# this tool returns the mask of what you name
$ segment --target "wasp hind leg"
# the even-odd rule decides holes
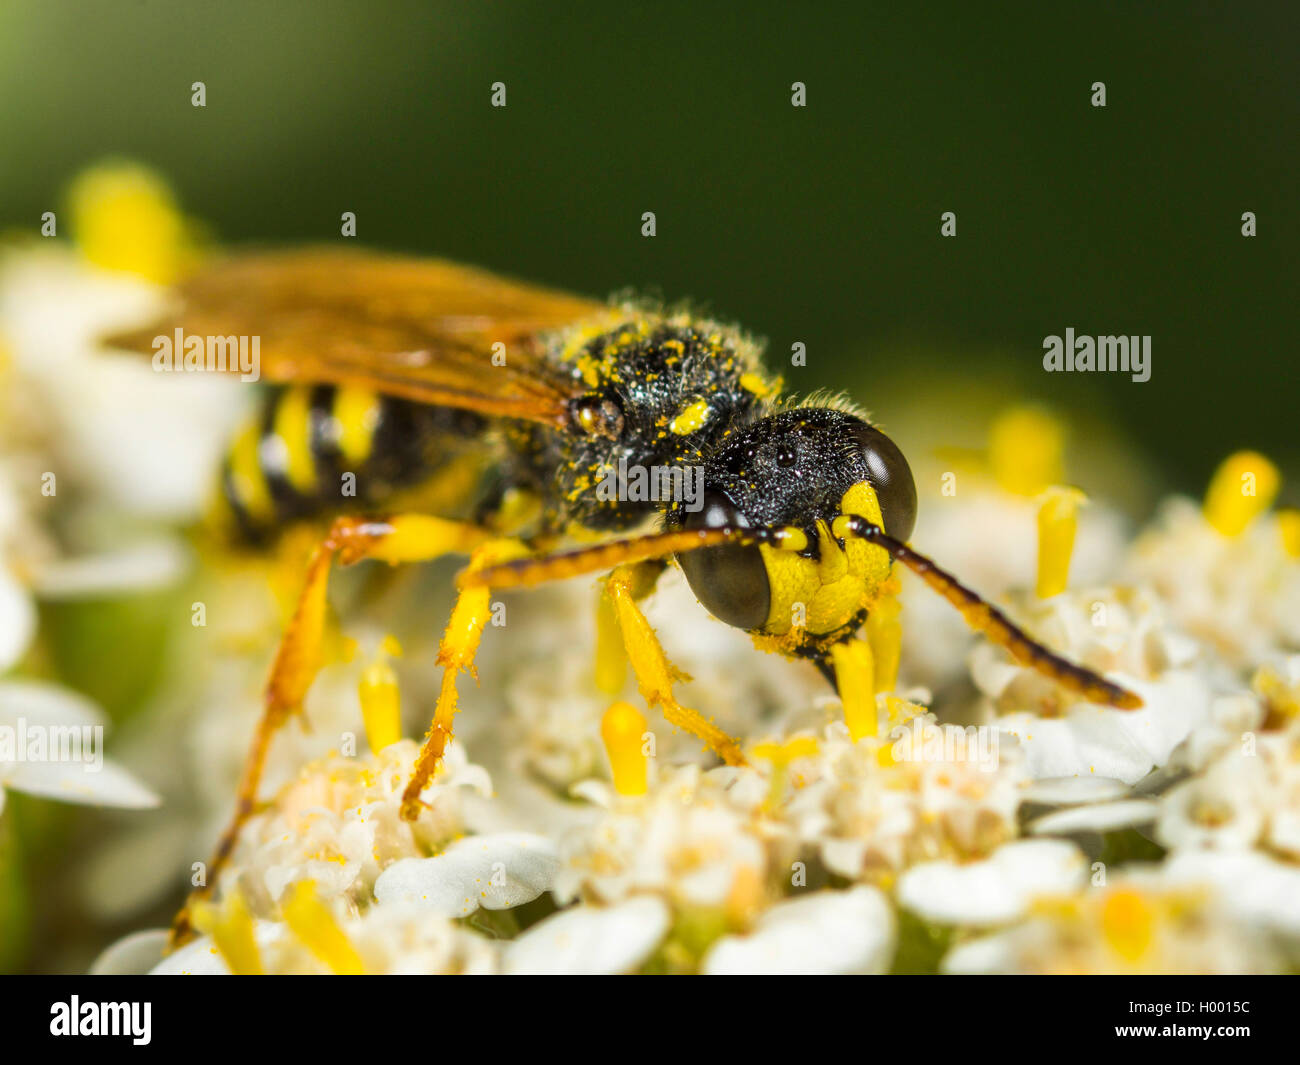
[[[256,809],[257,797],[272,739],[291,717],[301,714],[304,699],[322,663],[322,649],[327,613],[327,592],[330,572],[335,561],[345,565],[366,559],[383,560],[392,564],[428,561],[446,554],[469,553],[492,535],[479,527],[422,515],[405,515],[382,520],[338,518],[310,557],[302,590],[280,642],[265,689],[263,711],[250,745],[238,787],[235,811],[223,832],[206,871],[205,884],[195,889],[174,920],[169,944],[173,949],[192,937],[191,911],[194,903],[210,894],[230,857],[242,829]]]

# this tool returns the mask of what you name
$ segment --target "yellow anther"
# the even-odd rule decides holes
[[[242,894],[236,890],[224,898],[220,906],[205,902],[195,905],[192,916],[194,927],[199,931],[210,936],[230,971],[236,975],[261,975],[263,971],[252,918]]]
[[[1270,718],[1291,721],[1300,719],[1300,684],[1289,684],[1286,679],[1270,666],[1263,666],[1257,671],[1252,679],[1252,688],[1267,706]]]
[[[886,697],[886,709],[888,716],[888,722],[891,729],[927,712],[924,706],[899,697],[891,695]]]
[[[1204,503],[1204,514],[1207,521],[1224,536],[1234,537],[1242,533],[1253,519],[1270,507],[1280,488],[1281,479],[1277,467],[1263,455],[1250,451],[1240,451],[1228,457],[1217,469],[1211,481]]]
[[[615,790],[622,796],[637,796],[646,794],[648,784],[648,759],[644,748],[648,728],[646,717],[628,703],[620,701],[612,704],[602,717],[601,736],[609,759]]]
[[[901,604],[895,595],[883,596],[872,606],[866,622],[866,632],[875,665],[874,687],[876,692],[891,692],[896,688],[901,656],[902,630],[900,620]]]
[[[364,669],[359,686],[359,695],[367,739],[371,750],[377,753],[401,739],[400,692],[396,674],[386,660],[381,658]]]
[[[1292,508],[1287,508],[1279,511],[1277,517],[1283,548],[1287,555],[1292,558],[1300,559],[1300,510]]]
[[[819,747],[817,740],[810,736],[798,735],[784,742],[770,741],[758,743],[751,748],[751,752],[755,758],[766,761],[774,765],[786,766],[796,759],[811,757],[817,754]]]
[[[1085,495],[1077,489],[1066,487],[1053,487],[1046,492],[1038,512],[1038,559],[1036,593],[1041,598],[1049,598],[1064,592],[1068,585],[1069,570],[1077,528],[1077,510],[1087,500]]]
[[[130,272],[160,283],[175,281],[193,254],[187,235],[185,222],[169,189],[159,177],[144,167],[126,163],[108,163],[87,170],[74,180],[68,194],[72,235],[87,260],[109,270]]]
[[[878,723],[875,697],[874,660],[870,646],[866,641],[853,639],[836,644],[831,649],[832,662],[849,732],[854,742],[864,736],[878,736]]]
[[[1135,890],[1119,890],[1111,893],[1104,902],[1101,921],[1103,934],[1110,947],[1125,960],[1131,963],[1140,959],[1150,947],[1154,937],[1155,909]]]
[[[304,880],[293,885],[282,907],[283,917],[293,935],[320,961],[332,972],[339,975],[361,975],[364,971],[361,957],[327,908],[316,895],[314,881]]]
[[[1064,479],[1064,429],[1058,421],[1041,409],[1032,407],[1017,407],[1006,411],[997,417],[990,430],[989,445],[989,461],[995,480],[1004,491],[1017,495],[1034,496]]]

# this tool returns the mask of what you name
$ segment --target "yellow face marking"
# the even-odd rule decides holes
[[[697,430],[707,422],[712,413],[707,400],[700,399],[686,408],[678,414],[670,424],[670,430],[677,435],[687,435]]]
[[[239,505],[253,522],[265,522],[274,515],[273,501],[262,471],[259,455],[261,433],[258,423],[250,423],[237,437],[229,453],[229,466],[231,490]]]
[[[355,386],[344,386],[337,389],[332,406],[332,414],[337,426],[337,443],[344,460],[354,468],[364,463],[369,457],[372,449],[374,432],[379,420],[381,409],[381,402],[377,394],[368,389]]]
[[[759,545],[769,582],[771,598],[769,615],[763,631],[771,635],[785,635],[792,630],[798,617],[802,617],[804,630],[814,635],[829,633],[847,624],[858,611],[872,603],[889,576],[890,557],[884,549],[860,540],[849,539],[842,550],[823,523],[818,530],[820,560],[806,558],[793,551]],[[878,524],[883,520],[873,488],[864,482],[852,486],[841,499],[841,513],[858,515]]]
[[[295,491],[305,495],[314,493],[316,486],[316,470],[310,447],[310,416],[311,402],[309,389],[303,387],[294,387],[281,394],[277,402],[272,431],[283,445],[285,458],[285,476]]]

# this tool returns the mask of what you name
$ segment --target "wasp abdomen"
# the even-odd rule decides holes
[[[355,386],[316,385],[280,388],[269,392],[262,410],[233,443],[222,469],[221,494],[233,516],[238,532],[248,539],[265,539],[288,522],[348,509],[362,510],[380,505],[397,491],[422,482],[476,445],[488,422],[477,414],[392,398]]]

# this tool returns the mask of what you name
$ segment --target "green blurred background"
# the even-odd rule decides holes
[[[902,377],[947,368],[1124,425],[1169,486],[1199,492],[1214,463],[1233,447],[1259,446],[1294,471],[1300,467],[1295,427],[1297,64],[1297,5],[1094,5],[1075,11],[1035,4],[988,10],[963,3],[813,11],[791,3],[665,4],[634,10],[608,3],[378,3],[2,0],[0,17],[0,227],[36,227],[73,173],[110,153],[142,159],[172,179],[184,204],[227,241],[337,240],[340,212],[356,211],[362,242],[450,256],[596,295],[633,285],[695,300],[767,337],[784,363],[794,340],[808,344],[808,369],[784,371],[792,388],[845,387],[888,422],[880,401]],[[1042,338],[1071,326],[1085,334],[1152,334],[1153,375],[1144,385],[1120,375],[1048,375],[1041,370]],[[958,238],[940,238],[940,213],[957,212]],[[489,107],[492,82],[507,83],[508,108]],[[808,107],[791,107],[791,82],[807,83]],[[657,212],[658,237],[640,236],[640,215]],[[1242,238],[1240,215],[1256,212],[1260,235]],[[1106,82],[1108,107],[1090,106],[1091,83]],[[206,82],[207,108],[191,107],[190,84]]]

